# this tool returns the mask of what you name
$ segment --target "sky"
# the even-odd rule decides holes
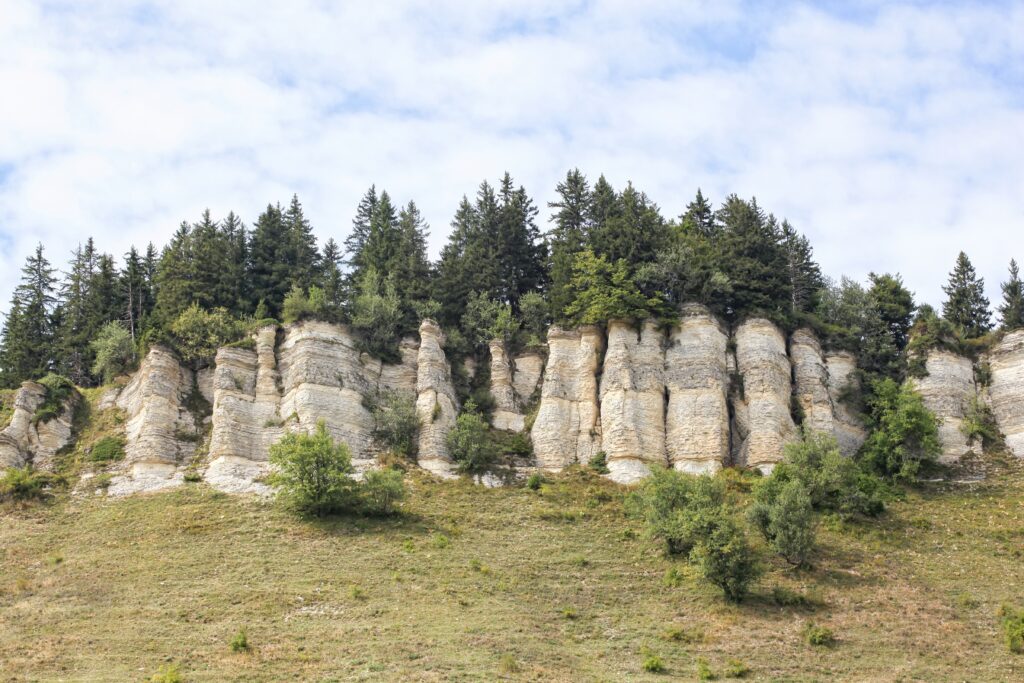
[[[330,2],[326,0],[125,2],[0,0],[0,308],[5,310],[26,255],[41,241],[51,262],[64,268],[74,246],[92,235],[101,250],[120,256],[132,245],[163,244],[183,220],[195,221],[206,207],[218,218],[233,210],[251,225],[265,205],[299,196],[321,242],[347,235],[359,198],[372,183],[402,203],[415,199],[431,226],[432,257],[444,245],[459,198],[508,171],[536,199],[545,230],[556,183],[576,166],[594,180],[602,173],[618,188],[631,181],[656,201],[668,218],[680,214],[699,188],[716,203],[730,193],[757,198],[760,205],[808,235],[826,274],[863,280],[869,272],[899,272],[920,301],[940,305],[943,285],[960,249],[967,251],[995,304],[1011,256],[1024,262],[1024,3],[663,2],[659,0],[549,2],[544,0]]]

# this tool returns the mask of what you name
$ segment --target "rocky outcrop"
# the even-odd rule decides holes
[[[1024,458],[1024,328],[1009,333],[994,347],[988,356],[988,361],[990,368],[990,380],[988,391],[990,405],[998,426],[1004,437],[1007,447],[1015,456]]]
[[[450,366],[444,354],[444,336],[439,326],[433,320],[423,320],[420,326],[420,343],[417,359],[416,411],[420,419],[420,432],[418,446],[418,463],[424,468],[440,476],[450,476],[455,469],[446,444],[447,434],[454,426],[458,411],[458,403],[451,376]]]
[[[512,381],[517,400],[521,408],[529,407],[535,400],[544,370],[544,358],[538,351],[529,351],[515,357],[513,364],[513,376]]]
[[[535,456],[539,466],[548,469],[559,469],[575,462],[586,463],[601,450],[600,415],[598,403],[598,383],[596,375],[604,345],[603,336],[598,328],[590,326],[571,331],[552,326],[548,333],[548,362],[544,374],[539,410],[531,432]]]
[[[665,368],[664,377],[668,398],[665,421],[667,458],[676,470],[699,474],[717,471],[729,460],[729,427],[727,350],[728,336],[718,321],[702,306],[690,306],[683,309],[679,325],[672,330],[668,347],[665,352]]]
[[[71,443],[74,412],[80,398],[76,392],[64,402],[60,414],[46,421],[37,421],[35,415],[46,399],[46,387],[38,383],[29,381],[23,383],[14,398],[14,409],[9,423],[0,433],[0,470],[10,467],[23,467],[30,464],[38,470],[52,470],[54,456],[62,449]]]
[[[790,387],[791,367],[786,352],[786,341],[780,330],[768,320],[756,318],[743,322],[735,332],[737,371],[742,379],[742,392],[737,398],[735,411],[739,415],[738,424],[743,433],[734,453],[737,464],[757,468],[766,472],[782,459],[784,446],[797,437],[797,431],[790,412]]]
[[[194,453],[199,434],[195,418],[187,408],[187,399],[195,387],[193,372],[182,366],[172,351],[160,346],[153,346],[139,368],[118,396],[117,407],[125,411],[127,417],[124,471],[113,479],[107,495],[118,495],[157,490],[180,484],[183,480],[182,466]]]
[[[799,329],[792,334],[790,341],[790,356],[793,378],[793,396],[802,416],[802,426],[809,431],[835,434],[833,402],[828,387],[829,379],[828,368],[822,353],[820,344],[812,331],[805,329]]]
[[[513,384],[513,370],[508,358],[503,341],[498,338],[489,342],[490,360],[490,391],[495,403],[494,410],[492,414],[492,426],[496,429],[519,432],[523,430],[525,423],[525,418],[520,411],[516,394]]]
[[[665,431],[664,335],[654,320],[644,322],[639,333],[629,321],[610,321],[608,325],[607,344],[600,384],[600,416],[602,448],[606,454],[610,478],[621,483],[631,483],[649,475],[649,464],[666,465]]]
[[[843,351],[827,353],[825,361],[828,372],[828,392],[834,410],[833,431],[841,452],[851,458],[860,448],[866,437],[866,430],[858,413],[851,405],[860,390],[856,368],[856,357],[851,353]]]
[[[910,384],[921,394],[924,405],[937,417],[939,438],[942,449],[939,460],[948,464],[957,461],[974,447],[962,431],[963,418],[976,393],[972,360],[944,350],[934,349],[929,351],[926,360],[927,376],[909,379]]]

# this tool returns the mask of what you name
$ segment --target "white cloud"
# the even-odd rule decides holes
[[[359,197],[372,182],[402,201],[415,198],[432,224],[434,252],[442,245],[458,199],[508,169],[544,206],[560,176],[573,165],[622,185],[630,178],[675,216],[699,186],[717,200],[729,192],[751,196],[810,235],[826,272],[862,278],[869,270],[900,271],[920,297],[935,304],[958,249],[968,250],[995,300],[1010,255],[1024,261],[1024,13],[1019,4],[866,5],[841,17],[801,3],[772,7],[743,3],[595,2],[426,2],[344,3],[300,2],[54,3],[0,0],[0,300],[7,302],[23,258],[40,239],[54,262],[63,263],[71,246],[91,234],[105,251],[122,254],[130,244],[163,243],[182,220],[193,220],[207,206],[220,216],[232,208],[251,222],[266,203],[299,194],[321,238],[344,238]]]

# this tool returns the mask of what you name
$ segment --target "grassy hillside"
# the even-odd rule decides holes
[[[0,520],[0,675],[3,680],[145,680],[168,663],[178,666],[185,680],[424,680],[696,680],[699,657],[721,675],[734,659],[749,668],[746,680],[943,681],[1024,681],[1024,655],[1010,655],[1002,644],[995,613],[1001,603],[1024,601],[1024,472],[1012,465],[984,483],[936,485],[907,494],[882,520],[864,525],[824,524],[815,569],[799,573],[774,562],[749,602],[731,606],[660,552],[622,512],[622,489],[581,472],[565,473],[538,492],[413,479],[405,518],[381,521],[350,519],[321,523],[299,522],[269,503],[217,494],[198,483],[170,493],[117,500],[75,498],[26,509],[5,509]],[[832,628],[839,641],[829,649],[808,645],[800,633],[809,621]],[[657,653],[667,668],[660,676],[640,668],[647,652]],[[252,651],[233,653],[228,642],[243,627]],[[683,573],[681,580],[665,582],[666,571],[676,565]]]

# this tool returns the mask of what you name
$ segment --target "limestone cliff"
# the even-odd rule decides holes
[[[767,471],[782,458],[783,446],[797,437],[797,431],[790,412],[790,387],[791,367],[786,352],[786,341],[781,331],[769,320],[754,318],[743,322],[735,332],[737,371],[742,378],[742,394],[737,400],[737,412],[742,414],[746,432],[738,444],[734,456],[738,464]]]
[[[943,350],[933,349],[927,354],[926,363],[927,375],[921,378],[912,378],[908,382],[921,394],[924,404],[937,418],[940,443],[942,447],[940,462],[947,463],[955,462],[974,447],[961,430],[966,411],[976,393],[973,365],[970,359]]]
[[[790,341],[790,356],[793,374],[793,394],[803,418],[802,426],[807,430],[831,434],[835,433],[834,408],[832,399],[828,389],[829,379],[828,368],[822,352],[820,344],[812,331],[805,329],[799,329],[792,334]]]
[[[675,469],[693,473],[708,473],[716,471],[729,461],[729,427],[727,351],[728,337],[721,324],[702,306],[690,306],[683,309],[679,325],[672,330],[669,345],[665,353],[665,382],[668,394],[668,401],[665,421],[667,458]]]
[[[596,375],[604,345],[604,336],[597,327],[586,327],[571,331],[552,326],[548,333],[548,361],[545,369],[539,409],[531,433],[535,456],[539,466],[548,469],[560,469],[575,462],[586,463],[601,450],[600,417],[598,402],[598,383]]]
[[[648,464],[666,465],[665,431],[664,336],[655,320],[643,322],[639,334],[628,321],[610,321],[608,325],[607,344],[600,384],[600,416],[602,447],[606,454],[610,478],[621,483],[631,483],[649,475]]]
[[[0,470],[10,467],[23,467],[30,464],[37,470],[52,470],[55,453],[71,443],[74,412],[80,399],[76,393],[66,400],[59,415],[45,422],[35,420],[36,411],[44,404],[47,389],[41,384],[29,381],[23,383],[15,396],[14,407],[10,422],[0,433]]]
[[[520,409],[513,383],[513,369],[507,355],[503,341],[496,338],[489,343],[490,363],[490,391],[495,403],[491,423],[496,429],[519,432],[523,430],[525,422],[525,418]]]
[[[990,404],[998,426],[1004,437],[1007,446],[1014,455],[1024,458],[1024,328],[1009,333],[994,347],[988,356],[991,378],[988,390]]]
[[[116,405],[126,412],[126,453],[122,473],[114,478],[108,490],[109,496],[162,489],[183,483],[182,467],[193,455],[199,436],[199,432],[194,415],[187,409],[187,399],[195,388],[193,372],[182,366],[172,351],[160,346],[154,346],[143,360],[139,369],[118,396]]]
[[[458,412],[458,402],[451,376],[450,365],[444,354],[444,336],[439,326],[433,320],[424,320],[420,326],[420,344],[417,359],[416,410],[420,420],[419,450],[418,461],[422,467],[440,476],[450,476],[455,469],[446,444],[447,435],[454,425]]]
[[[866,437],[866,430],[860,417],[851,405],[851,400],[858,395],[860,390],[857,373],[856,358],[852,353],[841,351],[827,353],[825,358],[828,375],[828,391],[834,411],[833,429],[840,451],[850,458],[859,450]]]

